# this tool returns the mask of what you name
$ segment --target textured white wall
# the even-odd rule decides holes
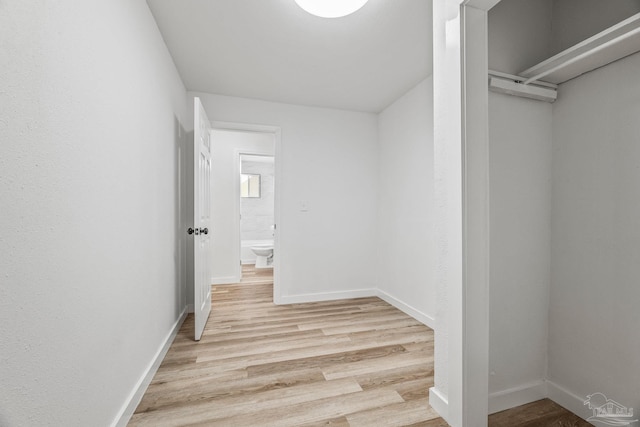
[[[550,307],[549,379],[581,398],[596,391],[628,407],[640,408],[640,339],[638,334],[640,290],[637,279],[640,275],[640,201],[638,186],[640,179],[640,88],[637,78],[640,68],[639,53],[561,85],[559,100],[554,104],[553,149],[552,281]]]
[[[281,254],[280,284],[284,303],[298,300],[338,298],[357,295],[357,291],[363,289],[370,293],[376,282],[374,265],[376,253],[377,167],[377,115],[373,114],[291,105],[202,93],[189,93],[200,97],[211,120],[278,126],[282,129],[280,157],[276,161],[281,163],[281,222],[278,226]],[[306,203],[308,211],[301,211],[301,201]]]
[[[433,163],[433,80],[430,76],[387,108],[380,114],[378,128],[379,132],[378,153],[379,158],[378,185],[378,260],[377,265],[378,289],[420,312],[423,318],[430,319],[432,324],[435,316],[436,293],[435,284],[434,200]]]
[[[489,98],[491,207],[490,214],[490,371],[490,394],[529,385],[544,380],[546,373],[548,300],[550,281],[551,136],[552,104],[506,95],[491,93]]]
[[[185,306],[182,268],[184,225],[178,210],[181,202],[180,161],[185,142],[186,92],[144,0],[119,0],[46,2],[31,0],[8,0],[0,3],[0,142],[0,338],[0,426],[38,425],[83,426],[111,424]]]
[[[242,132],[223,130],[214,130],[212,136],[212,223],[211,231],[212,243],[212,282],[217,283],[234,283],[239,280],[240,268],[240,238],[238,178],[235,174],[240,172],[237,155],[241,152],[253,152],[260,151],[274,154],[275,144],[273,133]],[[213,120],[210,112],[209,119]],[[202,100],[206,109],[206,102]]]

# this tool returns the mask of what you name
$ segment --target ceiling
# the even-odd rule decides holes
[[[165,41],[188,90],[303,105],[371,112],[379,112],[430,74],[432,67],[432,41],[431,0],[370,0],[362,9],[346,17],[334,19],[318,18],[305,12],[292,0],[147,0]]]

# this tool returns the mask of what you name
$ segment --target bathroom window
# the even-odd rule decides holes
[[[241,174],[241,183],[240,187],[241,191],[241,198],[260,198],[260,174]]]

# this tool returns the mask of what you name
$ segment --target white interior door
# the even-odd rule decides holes
[[[200,100],[197,96],[194,100],[194,226],[192,231],[194,239],[194,301],[195,323],[195,340],[200,340],[211,310],[211,250],[209,229],[211,217],[211,148],[211,126]]]

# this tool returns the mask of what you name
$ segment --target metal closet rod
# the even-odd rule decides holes
[[[592,48],[574,57],[560,63],[555,66],[537,74],[525,80],[523,83],[526,84],[537,82],[539,78],[542,78],[556,71],[573,64],[581,60],[608,48],[617,44],[640,33],[640,27],[618,36],[606,42]]]
[[[528,80],[526,77],[519,76],[501,72],[493,70],[488,70],[488,74],[492,76],[497,77],[503,78],[526,84],[525,82]],[[546,82],[538,80],[530,83],[539,86],[548,87],[553,89],[557,89],[558,85],[551,83]]]

